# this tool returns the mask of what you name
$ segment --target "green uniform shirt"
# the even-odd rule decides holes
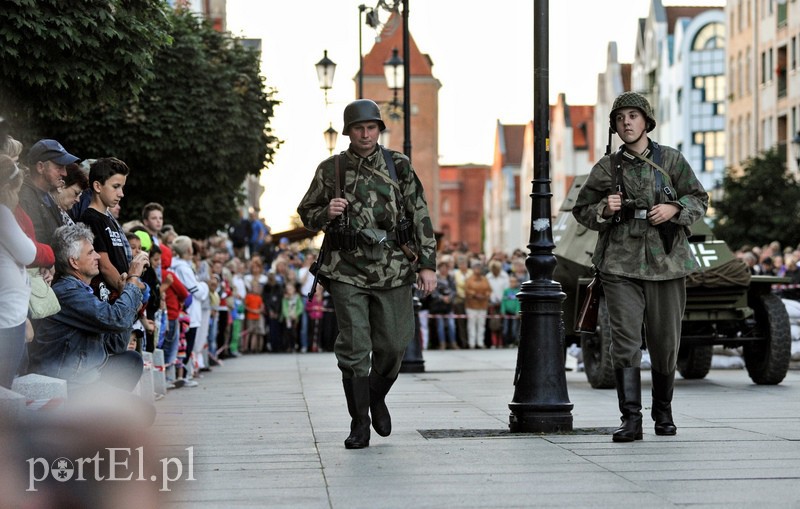
[[[611,218],[603,218],[602,213],[607,204],[607,196],[614,190],[615,178],[610,156],[604,156],[592,169],[579,194],[572,212],[577,221],[588,228],[600,232],[592,261],[601,272],[639,279],[653,281],[674,279],[688,275],[699,267],[690,249],[687,237],[688,227],[706,214],[709,197],[688,163],[680,152],[670,147],[660,146],[661,156],[660,166],[667,172],[669,179],[664,178],[664,184],[669,186],[673,195],[671,199],[663,189],[656,191],[655,169],[649,164],[623,151],[616,158],[621,165],[626,200],[633,200],[635,209],[649,209],[656,205],[656,193],[660,193],[660,202],[677,205],[681,211],[670,220],[684,228],[677,228],[677,236],[670,254],[666,253],[658,229],[642,219],[625,219],[617,223]],[[652,160],[652,142],[643,155]]]
[[[331,250],[321,265],[319,274],[330,279],[364,288],[387,289],[415,283],[417,270],[427,268],[435,271],[435,237],[422,186],[407,157],[397,151],[390,151],[395,165],[398,181],[392,180],[379,146],[374,153],[365,158],[348,149],[340,155],[340,171],[345,176],[342,197],[348,200],[347,214],[351,227],[360,234],[355,252]],[[328,207],[331,199],[335,197],[334,188],[335,179],[334,158],[330,157],[320,164],[310,185],[297,210],[306,228],[316,231],[323,229],[328,223]],[[413,223],[415,249],[420,258],[416,264],[411,263],[393,240],[382,242],[378,248],[365,246],[364,229],[392,232],[405,213]]]

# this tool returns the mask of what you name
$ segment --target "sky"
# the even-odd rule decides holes
[[[262,174],[261,182],[266,188],[261,201],[261,215],[275,233],[287,229],[319,162],[329,155],[322,133],[330,124],[341,133],[343,108],[355,98],[359,55],[358,41],[359,4],[374,8],[378,0],[227,0],[227,29],[235,36],[262,39],[262,74],[280,102],[271,123],[274,134],[284,141],[271,165]],[[524,124],[533,118],[533,0],[494,0],[486,2],[455,0],[409,0],[409,30],[419,49],[433,60],[433,75],[443,84],[439,92],[439,164],[492,164],[496,124]],[[649,15],[650,0],[561,0],[548,2],[549,70],[549,97],[551,105],[562,92],[570,105],[595,104],[597,75],[605,69],[608,42],[616,41],[620,62],[633,61],[638,19]],[[327,105],[313,66],[322,58],[324,49],[337,65]],[[368,54],[378,32],[363,24],[362,29],[363,54]],[[697,5],[724,6],[724,0],[688,1],[663,1],[664,5]],[[339,135],[336,151],[347,149],[349,138]],[[381,8],[380,19],[385,22],[389,14]]]

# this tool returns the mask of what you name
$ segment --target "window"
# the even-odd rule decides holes
[[[737,72],[737,84],[736,93],[738,98],[743,97],[743,79],[744,81],[743,73],[743,69],[742,54],[740,51],[737,58],[736,74]],[[735,89],[731,88],[731,92]]]
[[[749,45],[746,50],[745,57],[746,60],[745,65],[745,84],[746,94],[749,96],[752,92],[751,81],[752,77],[752,73],[753,61]]]
[[[787,1],[778,1],[777,16],[777,27],[782,28],[787,26]],[[773,2],[770,2],[771,7]]]
[[[706,132],[694,132],[694,144],[702,148],[702,172],[714,172],[717,161],[714,160],[724,157],[725,145],[725,135],[724,131],[710,131]]]
[[[725,86],[723,76],[715,76],[695,76],[692,88],[703,91],[703,102],[723,102],[725,99]]]
[[[725,29],[723,23],[709,23],[699,30],[692,44],[692,49],[695,51],[699,51],[715,49],[725,49]]]

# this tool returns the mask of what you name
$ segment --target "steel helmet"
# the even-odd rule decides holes
[[[634,92],[624,92],[615,99],[609,117],[609,124],[612,131],[616,131],[615,118],[617,110],[624,108],[637,108],[642,112],[646,119],[646,130],[649,134],[656,126],[653,111],[647,99],[641,94]]]
[[[347,135],[351,125],[358,122],[373,121],[377,122],[381,131],[385,130],[386,127],[381,117],[380,108],[374,101],[367,99],[359,99],[350,103],[345,107],[343,115],[344,121],[343,135]]]

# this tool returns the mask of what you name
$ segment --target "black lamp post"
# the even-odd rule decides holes
[[[380,23],[377,10],[372,8],[368,8],[362,3],[359,7],[359,20],[358,24],[359,28],[359,60],[358,83],[358,99],[363,99],[363,58],[362,35],[362,16],[365,11],[366,13],[366,18],[365,23],[369,26],[374,29],[378,27]]]
[[[524,282],[517,296],[521,305],[520,341],[514,383],[515,387],[513,401],[508,405],[511,411],[509,424],[510,432],[552,432],[572,430],[572,405],[568,398],[564,365],[564,329],[561,307],[565,297],[560,284],[552,279],[557,262],[553,253],[554,247],[551,220],[551,197],[548,154],[549,124],[548,0],[534,0],[534,172],[529,253],[525,263],[532,280]]]

